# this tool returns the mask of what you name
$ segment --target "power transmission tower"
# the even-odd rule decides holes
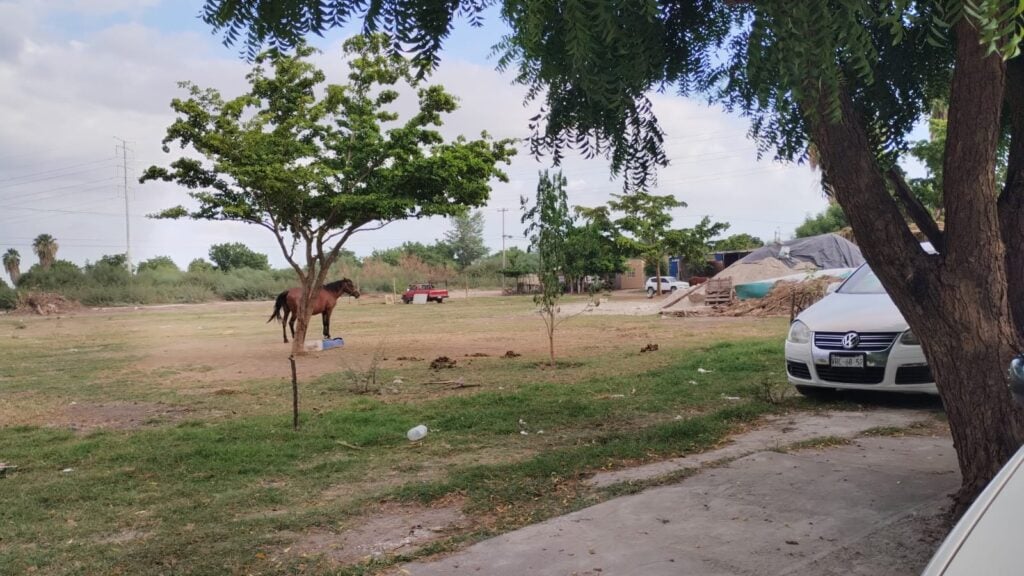
[[[125,208],[126,264],[130,274],[132,271],[131,243],[130,228],[130,214],[128,170],[128,149],[126,140],[118,137],[113,137],[121,143],[115,149],[120,150],[122,158],[123,186]]]
[[[507,267],[506,256],[506,239],[511,238],[511,236],[505,234],[505,214],[510,209],[506,208],[502,208],[497,211],[502,212],[502,292],[505,293],[505,271]]]

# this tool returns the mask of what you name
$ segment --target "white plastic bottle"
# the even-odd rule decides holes
[[[422,424],[410,429],[407,433],[407,437],[410,441],[415,442],[420,440],[426,436],[428,432],[427,426]]]

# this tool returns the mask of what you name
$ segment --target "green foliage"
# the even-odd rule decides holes
[[[630,235],[620,235],[618,241],[626,251],[643,259],[646,267],[654,268],[655,274],[659,278],[656,290],[660,293],[660,278],[665,260],[670,255],[680,256],[687,263],[703,262],[710,248],[709,242],[728,228],[728,224],[711,222],[706,216],[694,228],[682,229],[671,229],[672,220],[671,209],[685,207],[686,203],[678,200],[672,195],[657,196],[644,192],[637,193],[615,196],[609,203],[609,208],[624,214],[614,222],[618,228]]]
[[[186,270],[190,273],[195,273],[210,272],[216,269],[214,265],[207,261],[201,258],[195,258],[189,264]]]
[[[546,170],[541,172],[534,205],[529,207],[527,198],[521,198],[523,213],[521,221],[526,225],[525,234],[529,237],[532,251],[536,252],[539,258],[538,275],[541,285],[540,292],[533,296],[546,326],[549,338],[551,366],[555,364],[554,341],[554,332],[557,325],[557,304],[563,293],[561,276],[564,272],[567,243],[572,224],[566,193],[567,180],[560,171],[552,175]]]
[[[17,292],[9,286],[0,278],[0,310],[7,310],[14,309],[17,305],[18,299]]]
[[[209,258],[218,269],[224,272],[239,269],[270,270],[269,261],[267,255],[253,251],[243,244],[236,242],[234,243],[225,243],[212,245],[209,250]]]
[[[444,234],[444,244],[461,271],[480,258],[489,254],[483,238],[484,224],[484,216],[482,211],[476,211],[469,214],[457,214],[451,218],[452,228]]]
[[[443,267],[454,264],[450,247],[442,242],[437,242],[431,245],[427,245],[419,242],[406,242],[398,247],[380,250],[374,250],[369,258],[380,260],[392,266],[398,266],[403,256],[412,256],[431,266]]]
[[[712,238],[718,236],[728,228],[730,224],[713,222],[706,216],[694,227],[668,231],[666,238],[666,243],[671,253],[681,258],[686,264],[698,266],[705,262],[706,258],[712,247]]]
[[[746,233],[740,233],[731,235],[723,239],[713,242],[713,249],[716,251],[739,251],[757,248],[763,246],[764,242],[759,238]]]
[[[8,274],[13,284],[17,285],[21,274],[20,269],[21,260],[20,259],[20,254],[15,248],[9,248],[4,254],[2,258],[2,262],[5,270]]]
[[[43,269],[49,269],[54,263],[59,246],[56,240],[53,236],[44,233],[37,236],[33,242],[33,250],[39,259],[39,263]]]
[[[170,269],[175,271],[179,270],[173,259],[167,256],[157,256],[141,262],[137,265],[137,271],[139,273],[150,270]]]
[[[616,273],[623,272],[626,267],[626,257],[617,239],[619,234],[604,208],[593,209],[578,206],[573,209],[580,223],[574,223],[567,236],[565,254],[565,275],[570,279],[576,280],[589,276],[594,276],[605,279]]]
[[[84,278],[82,270],[74,263],[64,260],[55,260],[48,268],[38,264],[32,266],[19,280],[18,287],[23,289],[47,291],[58,291],[81,284]]]
[[[814,236],[838,231],[848,226],[848,222],[842,209],[838,204],[832,203],[822,212],[814,216],[807,216],[802,224],[796,228],[795,233],[796,237],[800,238]]]
[[[97,262],[97,264],[107,265],[113,267],[127,268],[127,253],[123,253],[119,254],[102,256]]]

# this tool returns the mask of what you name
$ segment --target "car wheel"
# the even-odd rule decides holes
[[[438,298],[435,300],[438,304],[442,304],[444,301],[444,299],[442,298]]]
[[[653,288],[647,288],[646,292],[648,297],[649,298],[653,298],[653,297],[655,293],[655,289]]]
[[[675,292],[677,291],[677,287],[676,286],[672,286],[670,290],[670,292],[674,293]]]
[[[837,394],[837,390],[833,388],[827,388],[815,386],[795,385],[796,390],[805,397],[813,399],[828,399],[833,397]]]

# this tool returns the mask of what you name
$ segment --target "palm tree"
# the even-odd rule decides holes
[[[52,265],[56,258],[56,254],[59,247],[55,238],[48,234],[41,234],[35,238],[33,245],[33,250],[38,257],[40,265],[44,270],[48,270]]]
[[[12,283],[16,285],[20,277],[20,253],[15,249],[11,248],[3,255],[2,259],[3,265],[8,274],[11,279]]]

